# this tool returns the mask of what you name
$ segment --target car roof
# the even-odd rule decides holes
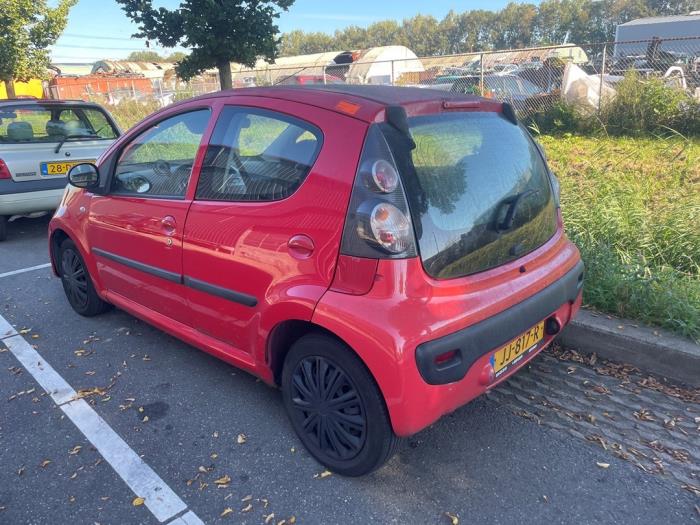
[[[255,96],[297,102],[333,111],[369,122],[383,119],[386,107],[399,105],[405,107],[410,116],[412,109],[429,104],[436,107],[446,100],[457,100],[469,103],[482,103],[486,106],[493,106],[493,101],[476,96],[426,88],[387,86],[381,85],[319,84],[298,86],[292,85],[261,87],[238,88],[205,95],[189,101],[224,97]],[[349,112],[344,103],[358,106]]]

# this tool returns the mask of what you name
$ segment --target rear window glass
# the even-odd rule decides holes
[[[439,278],[458,277],[489,269],[520,257],[545,243],[556,231],[556,208],[546,167],[534,144],[524,129],[511,123],[497,112],[460,112],[409,118],[409,125],[416,147],[411,153],[415,173],[406,177],[405,185],[416,225],[418,242],[425,269],[432,276]]]
[[[112,125],[103,111],[98,108],[74,106],[47,106],[37,105],[17,106],[13,105],[0,109],[0,143],[27,143],[58,142],[62,140],[90,140],[115,139],[118,135],[117,129]]]

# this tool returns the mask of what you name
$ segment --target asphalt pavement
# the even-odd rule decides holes
[[[0,314],[115,432],[203,523],[296,523],[463,523],[700,523],[697,452],[699,404],[692,392],[675,395],[668,388],[630,389],[630,380],[573,356],[552,353],[539,358],[510,383],[460,409],[405,442],[400,452],[381,470],[358,480],[329,474],[306,453],[286,419],[279,392],[248,375],[155,329],[119,310],[86,320],[70,310],[59,282],[46,267],[2,277],[4,273],[47,263],[46,218],[12,222],[7,242],[0,244]],[[159,522],[112,466],[5,345],[0,344],[0,524],[122,524]],[[666,448],[680,451],[675,463],[661,456],[662,469],[647,468],[652,462],[631,461],[629,449],[652,453],[629,440],[616,448],[614,440],[654,437],[656,432]],[[612,395],[617,413],[585,417],[605,403],[582,392],[593,382]],[[668,426],[667,413],[684,431],[676,437],[648,423],[651,416]],[[636,431],[627,434],[616,427],[623,420]],[[181,513],[164,522],[184,523]],[[555,411],[559,390],[562,408]],[[567,403],[578,404],[576,410],[566,408]],[[606,438],[604,447],[595,436]]]

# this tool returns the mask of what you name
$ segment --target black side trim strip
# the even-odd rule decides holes
[[[503,311],[478,323],[437,339],[420,344],[416,349],[415,357],[420,374],[427,383],[432,385],[445,384],[461,380],[467,373],[470,367],[483,355],[503,345],[551,314],[564,304],[575,300],[583,286],[584,263],[580,260],[576,266],[559,279],[538,293]],[[458,352],[450,364],[436,365],[435,357],[454,350]]]
[[[184,276],[184,282],[185,286],[213,295],[250,307],[255,307],[257,304],[257,299],[253,296],[225,288],[186,276]]]
[[[175,283],[182,283],[182,277],[179,273],[172,272],[137,261],[97,248],[92,247],[92,252],[97,255],[114,261],[124,265]]]

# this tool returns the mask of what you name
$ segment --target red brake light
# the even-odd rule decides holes
[[[383,132],[376,123],[368,130],[353,188],[344,228],[341,255],[374,259],[383,258],[402,258],[415,256],[417,251],[412,221],[402,183],[393,156]]]
[[[1,159],[0,160],[0,179],[11,179],[11,174],[5,162]]]

